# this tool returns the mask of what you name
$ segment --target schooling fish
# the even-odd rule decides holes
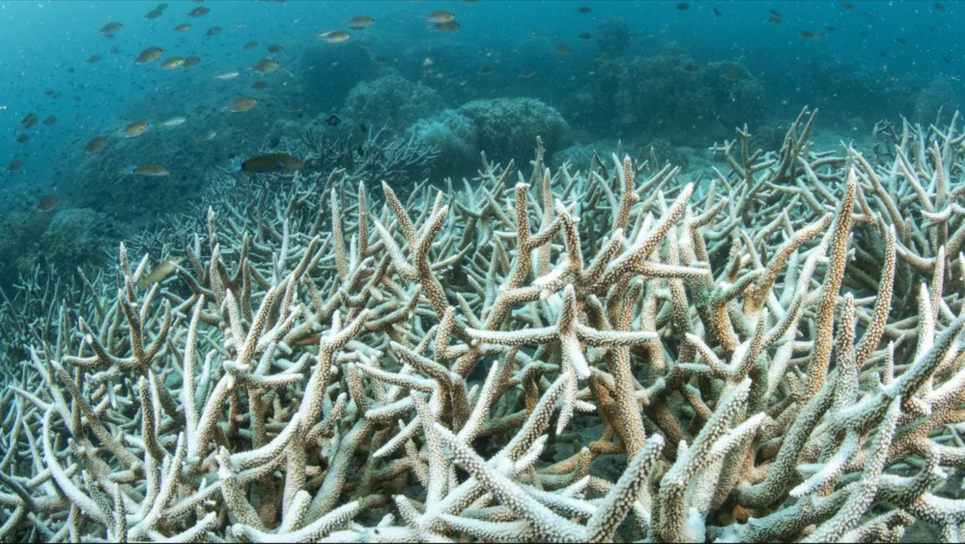
[[[162,122],[159,121],[155,124],[162,127],[174,127],[182,125],[186,122],[186,118],[182,116],[177,116],[179,117],[174,117]]]
[[[234,71],[214,75],[213,78],[221,80],[227,80],[232,79],[238,76],[240,72]]]
[[[188,68],[196,66],[201,62],[200,58],[193,56],[189,56],[184,59],[183,67]]]
[[[46,195],[41,198],[38,203],[37,209],[40,211],[47,212],[52,211],[58,207],[59,203],[59,199],[52,195]]]
[[[277,60],[269,57],[261,60],[252,68],[259,73],[265,74],[270,73],[276,70],[280,67],[280,62]]]
[[[158,59],[162,55],[163,51],[160,47],[150,47],[144,50],[138,55],[134,61],[135,64],[147,64],[152,62]]]
[[[444,10],[435,10],[424,16],[423,17],[434,23],[447,23],[455,20],[456,16],[451,12]]]
[[[102,33],[109,36],[121,29],[124,26],[119,22],[109,22],[102,27],[98,32]]]
[[[250,96],[242,96],[233,100],[226,108],[228,110],[234,112],[242,112],[250,110],[258,104],[258,99]]]
[[[359,16],[355,16],[348,20],[347,24],[350,28],[357,29],[362,29],[366,28],[370,26],[375,22],[373,18],[364,14]]]
[[[119,171],[119,175],[128,176],[159,177],[171,175],[170,173],[163,165],[143,165],[139,166],[131,165],[123,170]]]
[[[106,138],[98,136],[93,138],[89,141],[85,147],[85,153],[95,153],[99,152],[104,149],[108,145],[108,141]]]
[[[329,43],[340,43],[348,40],[352,35],[346,31],[340,30],[335,30],[322,33],[318,33],[315,37]]]
[[[222,28],[217,26],[213,26],[206,31],[204,35],[207,36],[213,36],[221,33],[222,32]]]
[[[304,162],[296,157],[286,154],[267,154],[248,159],[240,163],[233,166],[234,171],[253,173],[269,173],[283,170],[290,171],[294,171],[299,170],[305,166]]]
[[[131,123],[121,130],[121,134],[126,138],[131,138],[139,136],[143,134],[148,130],[149,126],[147,122],[143,121],[136,121]]]
[[[167,59],[161,63],[160,67],[163,69],[175,69],[183,66],[185,62],[185,58],[175,56]]]
[[[179,264],[183,261],[184,257],[169,257],[165,259],[154,268],[152,270],[148,276],[142,279],[139,283],[139,287],[143,289],[150,285],[160,282],[176,270],[177,270]]]

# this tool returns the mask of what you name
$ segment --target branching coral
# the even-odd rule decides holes
[[[678,170],[615,157],[611,165],[595,158],[588,172],[546,169],[540,143],[529,180],[485,159],[475,184],[460,191],[419,186],[404,200],[386,183],[379,190],[340,174],[296,176],[286,192],[248,186],[254,206],[213,205],[202,223],[171,224],[172,237],[189,240],[178,276],[143,288],[148,258],[135,265],[122,245],[115,281],[100,277],[89,287],[97,296],[70,302],[79,320],[55,313],[57,337],[34,342],[24,373],[4,376],[0,471],[0,537],[24,540],[444,541],[449,540],[607,541],[645,538],[652,541],[897,540],[915,518],[937,523],[953,538],[965,518],[963,502],[937,496],[934,490],[965,457],[955,425],[965,420],[965,319],[955,270],[963,264],[962,137],[954,126],[935,130],[906,126],[893,162],[871,161],[849,147],[840,155],[811,152],[807,136],[814,118],[805,110],[777,153],[751,152],[747,131],[719,147],[731,169],[706,186],[678,183]],[[567,428],[586,421],[600,424],[598,436],[567,454],[560,441]],[[594,458],[627,454],[621,473],[607,478],[590,468]]]

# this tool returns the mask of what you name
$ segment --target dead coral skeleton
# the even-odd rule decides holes
[[[706,186],[681,185],[673,168],[615,157],[611,167],[596,159],[588,173],[546,169],[540,145],[529,180],[484,158],[478,178],[462,191],[419,185],[403,202],[387,184],[378,192],[343,176],[296,176],[285,192],[249,187],[248,203],[211,205],[204,222],[174,221],[165,238],[187,241],[176,277],[144,287],[150,257],[133,264],[121,246],[115,278],[85,282],[89,295],[42,317],[56,338],[34,339],[22,372],[4,374],[0,472],[0,538],[25,541],[440,541],[470,539],[501,541],[675,541],[897,540],[915,518],[939,524],[950,541],[959,539],[965,503],[934,494],[949,469],[965,465],[960,429],[965,417],[965,359],[961,288],[965,226],[962,136],[955,130],[906,126],[889,164],[845,148],[842,155],[813,152],[807,139],[814,117],[804,110],[777,153],[750,152],[746,130],[717,149],[731,167]],[[593,458],[625,452],[623,473],[611,481],[590,470]],[[575,424],[600,430],[593,441],[567,450]]]

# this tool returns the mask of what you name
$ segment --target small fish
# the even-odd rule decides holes
[[[698,65],[692,63],[688,63],[684,68],[686,72],[694,73],[700,70]]]
[[[860,36],[865,37],[867,37],[868,36],[868,32],[863,30],[860,32]]]
[[[435,10],[424,16],[423,17],[427,19],[433,23],[446,23],[454,21],[456,17],[453,13],[445,10]]]
[[[23,165],[23,161],[19,158],[15,158],[7,165],[6,170],[12,172],[17,171],[21,169]]]
[[[54,125],[57,121],[56,117],[52,115],[51,115],[47,117],[42,121],[42,124],[46,126],[50,126]]]
[[[358,30],[364,29],[374,24],[375,20],[371,17],[366,15],[361,15],[359,16],[355,16],[348,20],[346,24],[350,28]]]
[[[251,85],[251,89],[262,90],[268,87],[268,85],[267,81],[263,80],[257,80]]]
[[[176,127],[181,125],[186,122],[186,118],[182,116],[177,116],[162,122],[160,120],[155,124],[160,127]]]
[[[113,54],[117,54],[121,52],[120,51],[119,48],[115,47],[111,47],[109,51]]]
[[[151,20],[159,18],[163,13],[163,11],[161,10],[156,9],[149,11],[146,15],[145,13],[144,18]]]
[[[358,144],[356,150],[356,151],[360,157],[364,157],[364,150],[361,144]]]
[[[21,121],[21,123],[24,128],[28,129],[36,125],[39,119],[32,113],[28,113]]]
[[[333,127],[338,126],[341,122],[340,118],[336,115],[332,114],[326,121],[326,124]]]
[[[121,29],[124,26],[119,22],[109,22],[102,27],[98,32],[102,33],[109,36]]]
[[[253,70],[263,74],[267,74],[272,72],[276,70],[280,67],[280,62],[273,58],[268,58],[260,60],[253,68]]]
[[[555,45],[555,49],[558,53],[565,54],[571,54],[573,50],[569,47],[565,45],[557,45],[556,47]]]
[[[188,68],[196,66],[201,63],[201,59],[195,56],[190,56],[186,58],[185,57],[183,67]]]
[[[360,132],[364,134],[368,132],[368,128],[364,123],[360,123],[359,126]]]
[[[90,64],[95,63],[101,60],[101,56],[96,54],[89,56],[89,58],[84,62]]]
[[[951,62],[949,58],[946,56],[947,57],[942,57],[943,61],[947,63],[949,63]]]
[[[769,13],[774,17],[781,18],[783,17],[781,13],[773,9],[769,9]]]
[[[134,61],[135,64],[147,64],[152,62],[158,59],[162,55],[163,51],[160,47],[150,47],[144,50],[138,55]]]
[[[293,171],[299,170],[305,166],[304,162],[296,157],[286,154],[267,154],[248,159],[241,163],[233,166],[235,171],[254,173],[266,173],[280,171],[280,170]]]
[[[676,9],[679,10],[684,11],[689,9],[691,4],[684,2],[677,4]]]
[[[36,208],[40,211],[47,212],[55,210],[59,206],[59,201],[56,196],[51,195],[48,195],[41,197]]]
[[[346,31],[340,30],[335,30],[316,34],[315,37],[329,43],[339,43],[347,41],[352,35]]]
[[[242,112],[247,111],[255,107],[259,102],[257,98],[249,96],[242,96],[233,100],[226,108],[228,110],[234,112]]]
[[[855,8],[854,4],[853,4],[849,2],[842,2],[841,5],[842,8],[848,11],[853,11]]]
[[[175,56],[165,60],[159,65],[163,69],[175,69],[180,67],[184,65],[185,59],[181,57]]]
[[[237,22],[232,24],[233,27],[239,29],[243,29],[247,28],[247,24],[243,22]]]
[[[187,15],[190,17],[200,17],[205,15],[209,13],[211,9],[204,7],[197,7],[190,11]]]
[[[139,283],[139,287],[143,289],[155,283],[160,282],[178,269],[178,265],[183,261],[184,257],[168,257],[156,266],[152,270],[148,276],[142,279]]]
[[[267,47],[270,54],[278,54],[283,52],[285,48],[283,46],[276,44],[272,44]]]
[[[581,40],[586,41],[592,39],[592,37],[590,33],[585,32],[580,34],[579,33],[578,38]]]
[[[101,151],[106,148],[108,144],[108,140],[103,137],[99,136],[91,139],[87,144],[84,149],[86,153],[96,153]]]
[[[868,12],[864,12],[863,15],[868,19],[873,19],[874,17],[874,15],[872,13]]]
[[[137,137],[145,133],[149,128],[148,122],[143,121],[136,121],[131,123],[121,130],[121,135],[126,138],[130,138]]]
[[[583,6],[585,7],[580,7],[577,11],[578,13],[583,14],[588,14],[593,12],[592,8]]]
[[[119,171],[119,175],[124,176],[160,177],[167,176],[171,173],[162,165],[150,164],[148,165],[140,165],[142,166],[131,165],[123,170]]]
[[[902,45],[906,45],[908,41],[903,38],[898,38],[895,40],[898,44]]]
[[[214,75],[213,78],[221,80],[227,80],[232,79],[238,76],[240,72],[234,71]]]
[[[212,140],[217,136],[217,132],[213,130],[209,130],[200,136],[194,138],[195,143],[208,142]]]
[[[496,71],[496,67],[491,65],[486,65],[481,68],[480,73],[486,75],[492,74]]]
[[[717,18],[721,18],[723,17],[723,13],[717,8],[713,8],[712,12]]]
[[[166,8],[167,10],[168,4],[167,3],[160,3],[157,7],[156,9],[162,11],[164,11]]]
[[[726,73],[725,78],[730,81],[735,82],[741,79],[742,75],[740,71],[736,69],[731,69]]]
[[[448,21],[450,22],[438,23],[433,24],[431,28],[436,31],[443,32],[454,32],[460,30],[460,24],[455,21]]]
[[[769,23],[779,24],[782,23],[782,18],[773,16],[772,16],[766,21]]]
[[[834,32],[836,31],[836,27],[834,26],[828,26],[827,28],[828,32]]]
[[[123,206],[127,201],[127,197],[123,196],[124,195],[120,195],[111,200],[109,206],[112,208],[118,208]]]
[[[260,44],[256,41],[250,41],[243,45],[243,50],[250,50],[256,48]]]
[[[531,69],[524,69],[524,70],[520,75],[521,78],[529,78],[533,77],[536,74],[535,70]]]
[[[187,23],[183,23],[178,25],[172,29],[177,32],[186,32],[192,29],[192,25]]]
[[[15,140],[16,142],[21,144],[25,143],[29,140],[29,136],[26,134],[21,133],[23,134],[18,135],[16,139]]]
[[[801,31],[800,36],[806,39],[811,39],[815,38],[815,34],[813,32],[807,31]]]
[[[206,31],[204,35],[207,36],[213,36],[217,35],[221,33],[223,29],[222,28],[217,26],[213,26]]]
[[[937,11],[944,13],[946,12],[946,9],[944,5],[940,3],[936,3],[935,2],[934,7]]]
[[[613,56],[607,53],[602,53],[598,58],[598,60],[602,63],[609,63],[613,61]]]

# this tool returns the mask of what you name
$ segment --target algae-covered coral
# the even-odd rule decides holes
[[[546,168],[542,143],[526,172],[485,159],[475,182],[463,188],[420,185],[407,195],[342,172],[296,174],[284,193],[249,185],[244,203],[216,191],[205,217],[173,222],[165,235],[185,257],[174,275],[160,283],[141,283],[161,255],[136,256],[122,244],[115,273],[89,278],[46,314],[33,305],[4,304],[4,312],[31,314],[48,333],[31,339],[22,370],[3,368],[0,500],[3,539],[61,541],[611,541],[896,541],[915,519],[939,525],[947,539],[957,541],[965,503],[937,495],[948,473],[965,461],[957,426],[965,420],[965,359],[960,282],[965,229],[961,205],[964,140],[957,122],[936,130],[905,124],[891,152],[865,156],[853,149],[811,150],[812,116],[806,110],[790,125],[781,150],[753,151],[747,131],[714,148],[726,162],[708,184],[681,183],[677,168],[615,156],[580,170]],[[577,445],[564,438],[572,427],[594,431]]]

